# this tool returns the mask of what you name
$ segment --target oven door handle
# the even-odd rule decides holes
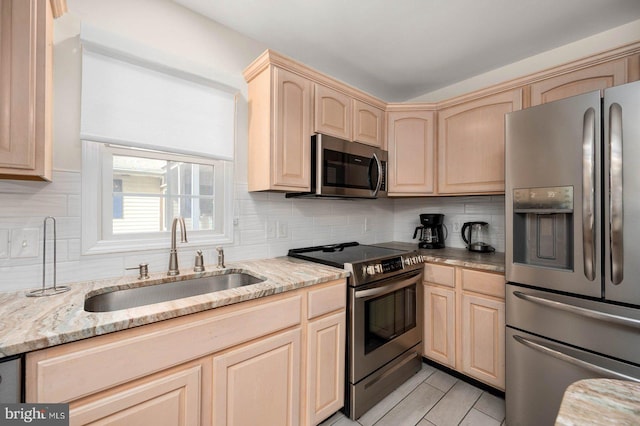
[[[387,294],[412,285],[419,282],[420,278],[421,272],[419,272],[407,279],[380,287],[373,288],[362,290],[355,290],[355,298],[358,299],[365,298]]]

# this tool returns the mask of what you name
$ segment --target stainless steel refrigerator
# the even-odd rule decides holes
[[[505,210],[506,240],[506,421],[509,426],[553,424],[564,392],[568,385],[580,379],[602,377],[640,381],[640,81],[600,91],[585,94],[506,114],[506,183]]]

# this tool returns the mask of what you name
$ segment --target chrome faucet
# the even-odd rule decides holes
[[[171,246],[169,263],[169,267],[167,275],[172,276],[179,275],[178,261],[176,245],[176,226],[178,222],[180,224],[181,234],[181,243],[188,243],[186,228],[184,220],[182,217],[175,217],[172,222],[171,235]]]
[[[217,252],[218,254],[217,259],[218,261],[217,268],[225,268],[224,261],[224,252],[222,247],[216,247]]]

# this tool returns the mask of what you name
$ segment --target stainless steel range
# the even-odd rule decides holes
[[[348,281],[346,386],[345,413],[355,420],[419,370],[421,366],[422,310],[422,256],[416,252],[360,244],[353,242],[289,250],[290,256],[345,269],[352,273]]]

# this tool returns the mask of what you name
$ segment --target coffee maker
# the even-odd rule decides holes
[[[447,237],[447,229],[443,222],[444,218],[444,214],[419,214],[421,226],[416,227],[414,232],[413,239],[417,238],[419,234],[420,243],[419,244],[419,248],[432,249],[439,249],[445,247],[444,242]]]

